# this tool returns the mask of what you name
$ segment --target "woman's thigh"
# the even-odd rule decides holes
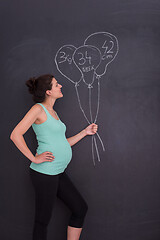
[[[56,194],[58,185],[59,177],[62,174],[54,175],[49,175],[38,172],[30,168],[30,175],[32,183],[34,187],[36,195],[37,194],[41,194],[54,195]]]
[[[86,202],[78,190],[73,183],[69,177],[66,173],[67,172],[63,172],[63,173],[59,178],[58,188],[57,193],[57,197],[63,201],[68,207],[72,212],[74,214],[79,216],[83,215],[86,211],[88,207]]]
[[[59,175],[48,175],[34,171],[35,170],[30,169],[30,175],[31,179],[35,192],[35,220],[40,221],[38,222],[43,222],[44,224],[48,224],[52,214],[52,210],[54,206],[56,198],[58,185],[59,179]]]

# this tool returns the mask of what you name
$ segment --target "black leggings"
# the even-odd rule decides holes
[[[57,175],[49,175],[38,172],[30,168],[30,176],[34,187],[35,193],[35,215],[33,233],[33,240],[47,240],[47,227],[51,218],[52,214],[52,210],[55,204],[56,196],[62,200],[68,207],[71,211],[71,216],[69,220],[69,224],[68,225],[72,227],[81,228],[83,224],[86,213],[88,209],[88,205],[87,204],[68,176],[65,171]]]

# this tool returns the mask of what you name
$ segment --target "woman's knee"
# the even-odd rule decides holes
[[[84,201],[83,211],[85,215],[86,215],[86,214],[88,210],[88,203],[87,205],[86,201]]]
[[[88,205],[85,200],[82,200],[80,204],[77,205],[76,213],[75,211],[74,214],[75,215],[78,217],[83,217],[81,218],[85,217],[86,214],[88,210]]]
[[[78,228],[82,228],[86,214],[88,210],[88,205],[85,201],[81,201],[81,204],[78,205],[76,209],[75,208],[73,212],[72,210],[72,214],[70,218],[69,225],[69,226]]]

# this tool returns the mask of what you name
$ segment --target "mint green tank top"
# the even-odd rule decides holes
[[[43,104],[39,103],[36,104],[40,104],[43,108],[47,116],[47,120],[41,124],[37,124],[33,123],[32,127],[36,135],[37,143],[38,141],[38,146],[36,150],[38,154],[40,154],[46,151],[49,151],[53,153],[54,159],[52,162],[44,162],[37,164],[33,162],[31,162],[30,167],[31,168],[36,171],[46,174],[51,175],[56,175],[60,173],[65,172],[64,171],[71,160],[72,156],[72,150],[70,145],[66,138],[65,134],[66,130],[66,126],[60,119],[58,115],[59,120],[56,120],[48,111]]]

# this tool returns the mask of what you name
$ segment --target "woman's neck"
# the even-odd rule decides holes
[[[55,99],[51,99],[51,100],[44,101],[43,103],[48,110],[53,110],[53,106],[54,106],[56,100]]]

